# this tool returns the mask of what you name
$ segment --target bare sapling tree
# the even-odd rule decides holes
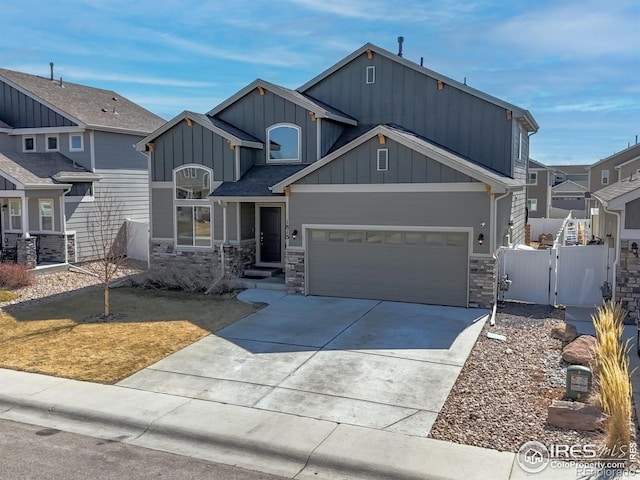
[[[87,239],[89,247],[89,262],[83,266],[87,273],[99,279],[104,291],[104,306],[103,315],[106,317],[110,315],[110,306],[109,291],[110,285],[119,270],[125,263],[127,259],[127,245],[131,235],[128,231],[123,211],[123,202],[111,192],[103,190],[101,195],[96,197],[90,212],[88,212],[86,222]]]

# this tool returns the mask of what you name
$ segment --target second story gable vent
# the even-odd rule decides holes
[[[371,84],[375,83],[375,66],[367,66],[366,69],[366,84]]]

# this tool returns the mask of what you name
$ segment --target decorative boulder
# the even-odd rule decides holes
[[[567,363],[589,366],[594,362],[596,349],[596,338],[589,335],[582,335],[564,347],[562,351],[562,357]]]
[[[563,428],[568,428],[576,430],[591,431],[602,430],[605,419],[605,415],[600,408],[580,402],[573,402],[558,400],[553,400],[552,404],[548,409],[547,424]]]
[[[555,338],[562,341],[563,343],[567,343],[571,342],[578,337],[576,326],[564,323],[556,323],[552,328],[551,334],[552,338]]]

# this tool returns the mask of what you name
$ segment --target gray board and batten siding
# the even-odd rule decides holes
[[[371,59],[364,53],[351,62],[334,72],[328,77],[307,89],[304,93],[351,115],[358,119],[360,124],[397,124],[429,139],[504,175],[512,176],[511,140],[512,120],[508,120],[505,108],[496,105],[446,84],[442,90],[438,89],[437,80],[383,56],[375,53]],[[366,68],[374,65],[376,70],[374,83],[366,84]]]
[[[53,110],[15,88],[0,80],[0,120],[15,128],[33,128],[54,127],[75,126],[76,124]]]
[[[289,123],[301,127],[301,163],[311,163],[317,160],[317,124],[313,121],[307,110],[267,90],[261,95],[256,88],[252,91],[215,115],[228,123],[250,134],[264,143],[266,142],[266,131],[270,126],[281,123]],[[259,150],[257,154],[255,164],[266,164],[266,150]]]
[[[435,160],[429,158],[387,137],[385,144],[380,144],[378,138],[374,137],[297,181],[296,184],[378,184],[401,183],[446,183],[475,182],[472,178]],[[377,158],[378,149],[386,149],[388,153],[386,171],[378,171]]]
[[[136,151],[132,145],[139,141],[143,138],[136,135],[126,135],[107,132],[95,131],[94,134],[95,169],[101,169],[120,170],[124,169],[137,170],[148,170],[148,161],[146,156]]]
[[[331,230],[310,230],[307,243],[308,281],[308,293],[314,295],[378,299],[407,302],[449,305],[467,307],[468,284],[460,280],[468,277],[468,248],[469,240],[467,232],[450,232]]]
[[[482,192],[388,192],[308,193],[293,192],[289,198],[289,230],[301,230],[303,224],[318,225],[346,225],[414,227],[457,227],[462,228],[474,225],[474,239],[482,232],[486,238],[482,246],[474,242],[473,251],[479,254],[488,254],[490,241],[490,196]],[[302,246],[302,240],[299,235],[297,239],[289,239],[290,246]],[[486,227],[479,227],[484,220]]]
[[[212,169],[214,173],[213,181],[235,181],[234,172],[235,152],[229,145],[227,140],[194,122],[191,127],[185,122],[181,122],[154,140],[153,160],[151,166],[152,182],[173,182],[173,169],[183,165],[190,164],[202,165]],[[242,154],[246,153],[251,149],[242,149]]]

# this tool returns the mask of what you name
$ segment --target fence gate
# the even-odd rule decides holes
[[[149,223],[145,221],[128,220],[127,221],[127,257],[138,260],[147,261],[149,257]]]
[[[573,306],[591,306],[602,303],[601,287],[608,278],[609,251],[607,245],[586,245],[584,246],[560,246],[545,250],[524,250],[501,248],[499,252],[499,274],[502,278],[506,274],[511,282],[508,291],[499,293],[499,298],[508,301],[521,301],[542,304]]]

